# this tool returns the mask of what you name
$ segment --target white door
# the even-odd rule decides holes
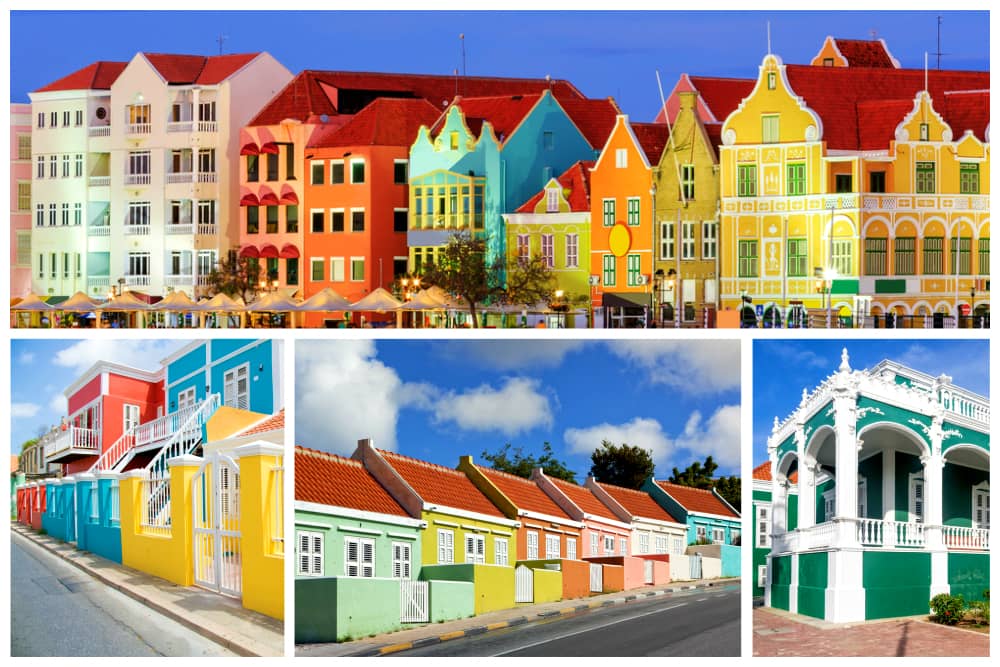
[[[227,595],[241,597],[242,587],[239,481],[239,468],[237,463],[226,455],[217,454],[212,458],[206,460],[192,479],[194,578],[196,584]]]
[[[138,405],[130,404],[123,404],[123,433],[127,433],[137,426],[139,425],[140,409]]]
[[[177,404],[178,412],[188,407],[194,406],[196,402],[195,399],[195,388],[192,387],[179,393],[177,399]]]
[[[249,402],[248,398],[249,390],[249,364],[244,365],[226,372],[224,375],[224,391],[223,404],[230,407],[245,410],[249,409]]]
[[[401,622],[406,623],[420,623],[429,621],[428,588],[428,581],[400,580]]]
[[[515,602],[520,603],[529,603],[533,602],[533,570],[525,565],[519,565],[515,571]]]
[[[973,498],[973,528],[986,529],[990,528],[990,498],[988,489],[974,489]]]
[[[590,592],[603,592],[603,569],[601,564],[597,563],[590,563]]]
[[[654,584],[654,562],[651,560],[645,560],[644,563],[644,584]]]

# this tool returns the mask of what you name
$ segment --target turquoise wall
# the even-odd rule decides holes
[[[918,457],[902,452],[896,451],[895,456],[895,516],[897,521],[909,521],[909,474],[916,472],[921,472],[923,468]]]
[[[859,474],[865,478],[867,486],[866,501],[866,518],[874,518],[879,519],[883,518],[882,499],[882,468],[883,454],[879,453],[860,462],[859,463]]]
[[[196,399],[200,401],[206,398],[206,386],[210,386],[211,393],[216,393],[224,398],[224,376],[226,372],[245,364],[249,365],[249,411],[271,415],[283,406],[275,405],[275,373],[281,370],[273,368],[273,345],[272,340],[218,339],[204,342],[188,353],[166,365],[167,412],[177,412],[177,396],[181,392],[194,386]],[[206,367],[206,358],[211,360]]]
[[[789,603],[791,582],[791,556],[779,556],[771,558],[772,568],[771,606],[775,608],[786,610],[790,609]]]
[[[42,528],[50,535],[62,541],[67,542],[75,541],[76,514],[74,504],[74,484],[47,484],[46,489],[46,510],[42,516]]]
[[[972,487],[985,481],[989,481],[989,472],[946,463],[942,473],[942,481],[944,492],[942,500],[942,520],[945,525],[967,527],[972,527]]]
[[[89,551],[115,562],[122,563],[122,544],[120,522],[111,519],[112,479],[98,479],[98,500],[97,517],[92,517],[92,508],[91,481],[82,481],[77,483],[77,545],[79,549]]]

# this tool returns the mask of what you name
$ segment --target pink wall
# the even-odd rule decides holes
[[[17,181],[31,181],[31,159],[18,160],[18,134],[31,134],[31,104],[11,104],[10,111],[11,116],[10,139],[10,190],[11,194],[10,225],[10,296],[23,296],[31,291],[31,264],[21,267],[17,265],[17,231],[31,231],[31,211],[18,211]]]

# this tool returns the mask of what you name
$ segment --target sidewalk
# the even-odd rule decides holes
[[[238,600],[193,587],[183,587],[126,567],[90,553],[78,550],[73,546],[46,535],[40,535],[22,524],[12,523],[11,530],[59,557],[109,586],[238,654],[246,656],[280,656],[284,655],[283,622],[243,608]]]
[[[528,605],[485,613],[477,616],[442,623],[430,624],[349,642],[296,645],[295,655],[304,657],[321,656],[349,657],[354,656],[379,656],[506,628],[553,616],[583,613],[598,607],[615,605],[649,597],[666,595],[694,589],[723,586],[729,584],[739,585],[740,578],[680,582],[660,587],[647,587],[635,590],[597,595],[586,598]]]
[[[843,624],[836,624],[775,609],[760,607],[753,610],[753,656],[781,657],[786,656],[865,656],[869,657],[900,656],[989,656],[990,635],[970,630],[946,626],[928,621],[926,616],[898,618]]]

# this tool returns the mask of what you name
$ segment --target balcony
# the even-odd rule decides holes
[[[110,185],[110,176],[89,176],[88,183],[90,187],[104,187]]]
[[[67,463],[85,456],[95,456],[100,454],[100,431],[92,429],[85,429],[74,426],[70,426],[63,430],[58,430],[46,437],[44,444],[44,455],[47,462]]]
[[[942,536],[945,546],[950,550],[974,550],[989,551],[989,529],[951,526],[944,526],[942,529]]]
[[[861,197],[863,210],[869,211],[876,210],[903,211],[981,211],[985,212],[989,210],[989,195],[910,194],[897,194],[863,193]]]
[[[174,172],[168,173],[166,178],[168,184],[173,183],[188,183],[192,182],[192,172],[188,171],[189,172]]]
[[[857,532],[858,542],[864,546],[918,548],[922,548],[925,544],[925,525],[917,522],[898,522],[864,518],[859,518],[857,522]]]
[[[125,179],[125,185],[150,185],[150,174],[126,174]]]
[[[109,137],[111,132],[110,125],[105,125],[101,126],[90,126],[88,129],[88,136],[93,137]]]
[[[151,134],[151,123],[129,123],[126,130],[128,135],[147,135]]]
[[[217,122],[213,121],[198,121],[197,126],[197,131],[207,133],[214,133],[218,131],[218,126]]]
[[[216,223],[199,223],[197,227],[197,233],[201,235],[215,235],[219,232]]]
[[[87,279],[88,290],[93,292],[93,288],[100,288],[103,292],[110,288],[111,282],[110,276],[88,276]]]
[[[150,275],[126,275],[124,278],[128,287],[148,287],[150,284]]]
[[[191,286],[195,284],[194,277],[193,275],[185,275],[167,274],[164,278],[164,284],[168,286],[178,287],[179,286]]]
[[[111,227],[107,224],[92,225],[87,225],[87,235],[95,237],[106,237],[111,235]]]
[[[165,233],[168,235],[189,235],[194,233],[194,226],[189,220],[176,223],[167,223],[165,226]]]
[[[166,130],[168,133],[185,132],[191,132],[194,124],[192,121],[182,121],[180,122],[168,122],[166,126]]]
[[[902,522],[865,518],[839,518],[834,520],[772,536],[772,553],[794,553],[822,548],[836,548],[840,546],[860,546],[868,548],[891,549],[923,549],[934,544],[931,534],[940,532],[942,544],[949,550],[964,550],[989,551],[989,529],[952,526],[944,526],[939,529],[920,522]]]
[[[204,273],[198,275],[195,282],[197,286],[207,286],[211,284],[211,278],[210,273]]]
[[[199,172],[197,175],[197,182],[202,183],[216,183],[218,180],[218,176],[217,172]]]
[[[127,236],[149,236],[151,225],[147,224],[126,224],[124,227],[124,234]]]

